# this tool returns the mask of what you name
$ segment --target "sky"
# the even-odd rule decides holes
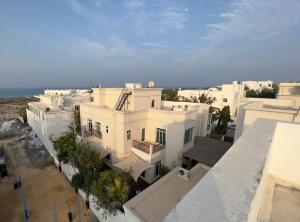
[[[0,0],[0,88],[18,87],[88,87],[100,85],[105,86],[121,86],[126,82],[147,82],[153,79],[160,87],[201,87],[217,85],[237,80],[273,80],[277,82],[300,80],[300,0],[42,0]]]

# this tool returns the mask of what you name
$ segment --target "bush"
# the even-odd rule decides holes
[[[133,189],[132,185],[133,181],[129,173],[130,172],[126,172],[117,170],[113,170],[109,171],[105,171],[101,173],[99,179],[93,183],[92,187],[91,192],[96,198],[96,204],[103,209],[103,216],[106,217],[109,215],[116,215],[119,211],[123,211],[123,204],[128,200]]]
[[[75,142],[76,135],[72,132],[66,135],[61,137],[56,141],[54,143],[54,148],[57,152],[57,156],[59,161],[61,161],[65,163],[72,162],[74,158],[74,154],[76,147],[76,140]]]

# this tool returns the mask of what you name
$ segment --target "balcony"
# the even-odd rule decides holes
[[[146,141],[139,141],[133,140],[132,142],[132,146],[137,149],[144,152],[145,153],[150,154],[150,155],[158,152],[164,149],[164,145],[150,142]]]
[[[100,139],[102,139],[102,132],[98,130],[94,129],[90,130],[92,129],[88,129],[84,126],[82,126],[80,131],[76,131],[76,134],[80,136],[81,137],[85,138],[86,137],[95,136]]]

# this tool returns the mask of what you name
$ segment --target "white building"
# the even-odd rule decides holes
[[[267,81],[242,81],[241,83],[250,90],[252,90],[260,92],[263,90],[261,89],[272,89],[273,83],[273,81],[269,80],[265,80]]]
[[[131,169],[132,175],[136,181],[139,177],[149,183],[158,178],[160,169],[162,165],[173,168],[181,164],[182,153],[194,146],[193,145],[195,136],[207,136],[209,106],[205,104],[193,103],[161,101],[161,88],[144,88],[139,84],[126,84],[126,88],[93,88],[93,102],[80,105],[80,111],[82,131],[80,133],[80,139],[90,142],[92,146],[99,151],[102,156],[106,156],[105,161],[109,164],[127,170]]]
[[[223,83],[221,87],[214,87],[206,90],[202,89],[192,90],[178,90],[178,96],[181,98],[193,99],[195,97],[198,99],[202,94],[206,95],[208,97],[215,99],[215,102],[212,103],[212,106],[221,109],[225,106],[230,106],[231,116],[236,116],[236,112],[239,101],[243,98],[244,98],[244,85],[239,83],[235,81],[231,84],[224,84]]]
[[[56,158],[56,152],[53,147],[53,143],[50,138],[51,136],[70,131],[71,127],[74,127],[74,109],[78,108],[80,104],[90,102],[90,98],[89,94],[75,94],[73,90],[71,94],[66,93],[62,95],[52,94],[45,90],[45,94],[40,96],[40,102],[32,102],[28,104],[28,109],[26,110],[28,123],[32,128],[51,155],[55,160],[57,164],[58,162]]]

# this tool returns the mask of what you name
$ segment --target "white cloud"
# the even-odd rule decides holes
[[[151,1],[145,9],[137,10],[130,12],[129,14],[135,22],[136,27],[138,33],[155,34],[165,34],[173,32],[179,30],[183,29],[188,18],[189,9],[186,6],[184,2],[177,0],[167,0],[163,1],[159,0],[157,1]]]
[[[226,17],[234,17],[235,15],[235,14],[231,12],[225,12],[227,13],[222,13],[221,12],[220,17],[228,18]]]
[[[289,0],[285,1],[279,0],[233,0],[230,5],[231,10],[232,11],[220,14],[220,18],[227,19],[215,24],[207,24],[212,29],[202,38],[209,40],[210,45],[214,45],[228,41],[240,40],[245,41],[258,40],[272,38],[285,33],[286,31],[294,26],[299,25],[300,17],[300,0]]]

